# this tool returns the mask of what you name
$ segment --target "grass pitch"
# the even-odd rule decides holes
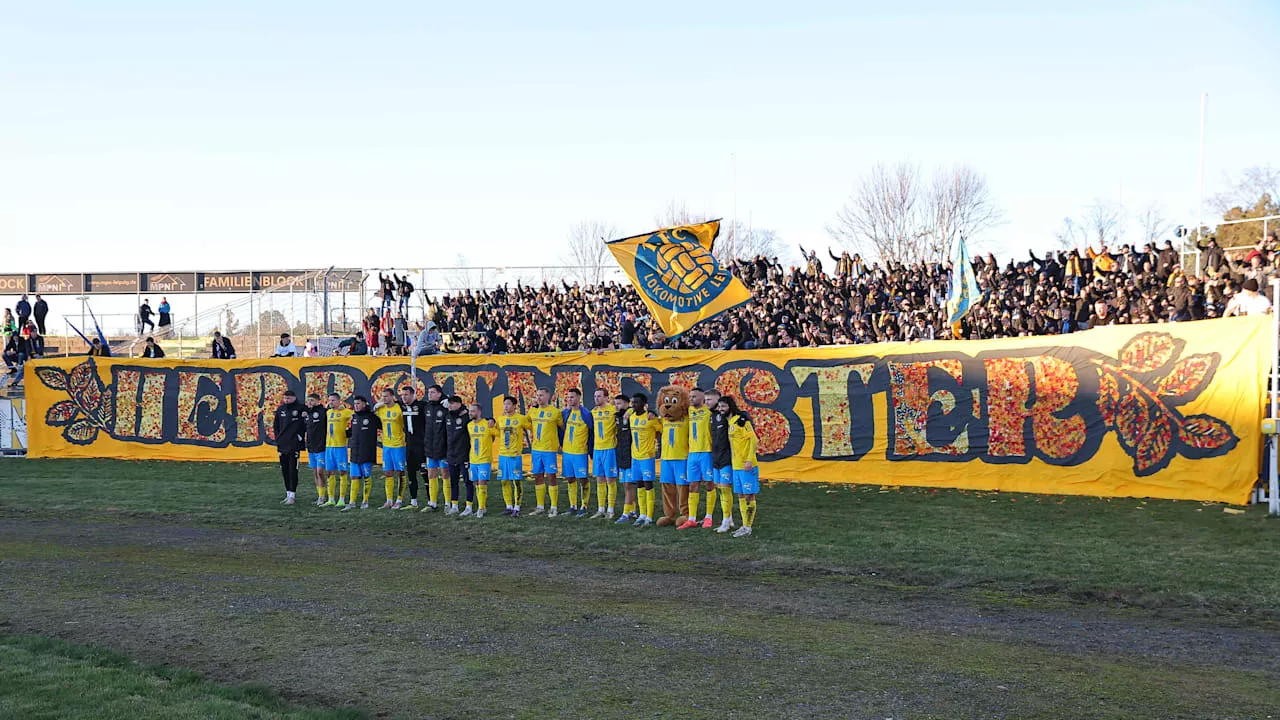
[[[775,485],[762,492],[756,535],[740,541],[708,532],[621,528],[587,520],[489,517],[480,520],[374,510],[342,514],[305,505],[314,491],[302,487],[298,507],[281,507],[278,473],[271,466],[93,461],[0,461],[0,596],[11,632],[41,634],[120,651],[143,662],[187,668],[219,683],[258,683],[305,707],[392,717],[1082,717],[1265,718],[1280,707],[1280,597],[1278,524],[1254,507],[1237,516],[1216,505],[880,488],[876,486]],[[228,706],[223,717],[285,717],[308,710]],[[159,707],[191,701],[143,689],[140,696]],[[44,666],[49,658],[23,649],[17,666]]]

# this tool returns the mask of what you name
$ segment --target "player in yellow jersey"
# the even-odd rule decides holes
[[[374,408],[374,412],[381,422],[382,461],[385,474],[385,483],[386,501],[381,509],[399,509],[402,503],[399,498],[403,493],[407,463],[407,454],[406,431],[403,410],[396,400],[393,390],[389,388],[382,390],[380,401]]]
[[[491,478],[494,441],[500,437],[496,421],[484,417],[482,407],[477,403],[472,403],[468,410],[471,421],[467,424],[467,431],[470,439],[469,468],[470,478],[475,485],[477,509],[474,515],[478,518],[483,518],[486,513],[488,492],[487,484]]]
[[[686,472],[689,490],[689,515],[687,521],[677,528],[681,530],[695,528],[698,524],[698,512],[701,498],[699,490],[705,490],[707,514],[702,523],[703,529],[710,529],[713,524],[713,516],[716,499],[716,489],[711,450],[711,409],[706,404],[705,392],[701,388],[690,391],[690,408],[688,412],[689,428],[689,452]]]
[[[544,513],[553,518],[557,516],[558,490],[557,480],[560,445],[560,431],[563,425],[562,411],[552,405],[550,391],[540,387],[536,392],[536,406],[528,410],[529,432],[531,437],[532,467],[537,505],[531,515],[539,515]],[[549,501],[549,510],[545,507]]]
[[[594,393],[594,407],[591,411],[593,448],[592,457],[592,467],[595,472],[598,509],[592,518],[613,519],[618,477],[617,446],[617,431],[618,415],[604,390],[598,388]],[[583,509],[587,507],[587,501],[583,500]]]
[[[661,424],[657,416],[648,410],[648,397],[643,393],[637,393],[632,396],[631,414],[629,422],[632,436],[631,455],[631,476],[626,499],[638,503],[638,515],[634,527],[648,527],[653,524],[652,516],[654,511],[656,494],[654,488],[656,469],[655,457],[657,446],[657,439],[661,433]]]
[[[739,497],[739,507],[742,518],[742,527],[733,533],[733,537],[744,537],[751,534],[756,512],[756,496],[759,491],[759,469],[757,463],[758,438],[748,416],[737,408],[736,403],[732,397],[722,397],[718,404],[729,417],[729,438],[732,451],[733,478],[734,492]]]
[[[523,491],[522,486],[523,469],[522,464],[523,449],[529,425],[527,417],[517,413],[517,400],[509,395],[503,398],[503,415],[496,420],[499,443],[499,472],[506,509],[503,514],[519,518]]]
[[[581,518],[586,516],[590,495],[589,454],[592,446],[592,419],[581,404],[581,390],[573,388],[566,391],[562,436],[563,450],[562,471],[568,487],[569,505],[568,516]]]
[[[351,409],[342,407],[341,398],[337,393],[331,393],[328,397],[326,432],[325,467],[328,480],[328,499],[324,505],[331,506],[344,507],[343,498],[347,495],[349,478],[348,449],[348,430],[353,413]]]

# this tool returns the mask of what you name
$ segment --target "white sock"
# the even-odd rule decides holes
[[[418,503],[417,499],[411,499],[411,504],[413,507],[417,507]]]
[[[287,491],[287,498],[290,499],[294,499],[296,494],[292,491]]]

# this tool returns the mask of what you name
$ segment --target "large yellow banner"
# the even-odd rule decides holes
[[[417,364],[418,387],[435,384],[498,412],[503,394],[531,403],[539,386],[562,398],[568,389],[652,394],[665,384],[719,389],[749,409],[759,433],[762,475],[767,479],[909,485],[1047,493],[1174,498],[1244,503],[1258,475],[1266,375],[1273,346],[1270,318],[1249,317],[1180,324],[1101,328],[1067,336],[738,352],[626,351],[600,355],[431,356]],[[187,361],[71,357],[31,362],[26,367],[29,456],[220,461],[274,461],[271,416],[285,391],[372,395],[407,382],[411,369],[405,358],[353,358]]]

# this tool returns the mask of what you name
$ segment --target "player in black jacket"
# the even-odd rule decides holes
[[[367,509],[371,491],[371,477],[378,446],[378,434],[381,427],[381,420],[371,411],[367,397],[356,395],[352,401],[354,412],[351,420],[349,444],[349,467],[352,485],[350,502],[343,508],[344,512],[355,508],[358,478],[363,478],[363,497],[360,509]]]
[[[326,447],[327,415],[325,407],[318,394],[313,393],[307,396],[307,408],[305,416],[306,434],[306,450],[308,455],[309,467],[312,469],[318,495],[316,506],[323,506],[327,500],[327,479],[324,462]]]
[[[443,389],[439,384],[430,386],[427,391],[426,412],[424,423],[424,450],[426,459],[428,494],[428,502],[421,512],[429,512],[437,509],[442,484],[448,494],[448,485],[444,483],[443,478],[448,466],[447,459],[447,427],[446,419],[447,409],[443,403]],[[450,498],[446,493],[445,502],[450,502]]]
[[[706,404],[713,409],[710,422],[710,432],[712,452],[712,465],[723,514],[723,521],[715,532],[724,533],[734,528],[732,494],[732,453],[729,438],[729,416],[718,409],[722,394],[717,390],[711,389],[706,392]]]
[[[273,423],[273,429],[286,492],[285,498],[281,504],[294,505],[298,480],[298,463],[300,452],[304,449],[306,442],[306,408],[298,402],[294,390],[285,390],[284,395],[284,403],[276,410]]]
[[[425,423],[428,411],[427,403],[417,398],[417,392],[413,386],[406,384],[400,388],[400,401],[406,429],[407,459],[406,470],[411,501],[409,505],[404,505],[401,509],[418,509],[418,473],[425,469]]]
[[[616,413],[616,455],[618,470],[619,482],[623,487],[624,496],[623,501],[625,507],[628,489],[634,503],[635,484],[631,477],[631,433],[629,419],[630,398],[622,393],[614,397],[614,406]],[[627,524],[633,522],[637,517],[626,512],[621,512],[615,524]]]
[[[463,409],[463,403],[460,396],[454,395],[449,398],[449,408],[446,415],[447,439],[447,462],[449,474],[449,493],[446,497],[447,503],[445,515],[458,515],[459,481],[465,479],[466,504],[461,516],[471,516],[474,511],[475,487],[467,470],[470,448],[470,440],[467,424],[469,420],[468,412]]]

